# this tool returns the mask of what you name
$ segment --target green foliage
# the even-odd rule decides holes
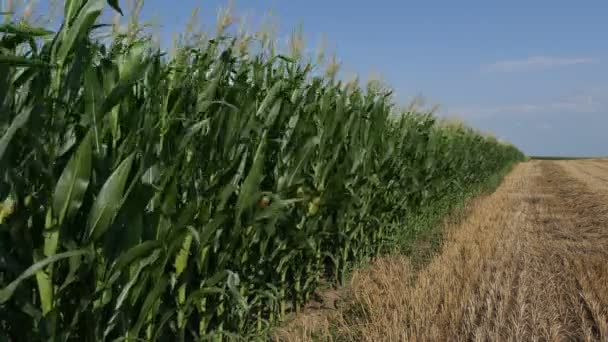
[[[313,66],[267,51],[236,53],[236,39],[218,36],[202,46],[180,48],[174,58],[166,58],[145,39],[119,34],[110,45],[89,38],[106,1],[74,0],[65,2],[65,22],[57,33],[29,26],[5,26],[0,37],[0,199],[5,199],[0,208],[0,331],[12,340],[170,340],[227,339],[258,334],[283,317],[288,308],[298,309],[308,299],[322,278],[340,282],[349,266],[395,247],[413,213],[482,182],[524,156],[516,149],[462,126],[439,124],[431,114],[395,113],[388,91],[375,87],[364,89],[312,74]],[[118,1],[108,1],[117,10]]]

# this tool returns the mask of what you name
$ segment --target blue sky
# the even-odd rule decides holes
[[[314,49],[320,37],[324,37],[330,50],[335,52],[342,63],[342,75],[359,74],[364,79],[369,75],[380,75],[395,91],[397,101],[404,104],[417,95],[423,95],[429,104],[440,104],[439,115],[456,115],[475,127],[492,132],[498,136],[515,144],[528,154],[559,155],[608,155],[608,0],[579,1],[548,0],[496,2],[492,1],[413,1],[379,0],[372,1],[320,0],[299,1],[287,0],[241,0],[234,3],[237,15],[246,16],[254,27],[271,9],[278,25],[278,38],[287,38],[291,30],[301,23],[310,48]],[[211,0],[145,0],[142,14],[143,18],[156,20],[161,25],[162,39],[165,44],[171,41],[172,33],[182,31],[194,8],[199,7],[202,26],[213,30],[218,8],[226,5],[227,1]]]

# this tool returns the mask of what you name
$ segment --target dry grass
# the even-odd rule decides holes
[[[576,162],[568,161],[562,161],[556,162],[561,167],[567,171],[568,173],[581,182],[587,185],[590,191],[594,192],[599,195],[608,196],[608,159],[589,159]]]
[[[608,341],[608,203],[608,185],[600,178],[608,178],[608,172],[596,161],[533,161],[518,166],[495,193],[476,203],[466,220],[459,225],[447,224],[444,248],[426,268],[416,273],[406,257],[389,257],[376,260],[370,267],[356,272],[337,310],[313,311],[300,316],[275,334],[277,340],[296,341],[321,340],[346,341]]]

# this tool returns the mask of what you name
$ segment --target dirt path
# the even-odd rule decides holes
[[[356,273],[348,290],[348,297],[338,311],[319,316],[298,318],[296,323],[278,334],[285,340],[309,340],[313,337],[323,340],[366,341],[608,341],[608,164],[603,161],[532,161],[517,166],[494,194],[475,202],[470,215],[461,224],[446,227],[447,235],[443,249],[425,269],[415,276],[407,258],[382,258],[369,268]]]

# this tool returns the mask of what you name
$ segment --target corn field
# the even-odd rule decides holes
[[[95,37],[105,28],[99,22],[100,11],[109,6],[119,11],[117,0],[66,0],[63,23],[56,32],[14,20],[0,25],[0,336],[12,340],[92,341],[111,340],[231,340],[260,335],[306,302],[322,280],[340,284],[349,266],[393,249],[411,213],[446,196],[469,189],[524,157],[516,148],[461,125],[442,124],[431,114],[396,110],[388,90],[373,84],[366,86],[339,81],[332,75],[316,75],[314,65],[292,56],[278,54],[269,45],[242,50],[240,37],[223,33],[192,45],[183,45],[170,57],[164,54],[144,35],[116,34],[109,42]]]

